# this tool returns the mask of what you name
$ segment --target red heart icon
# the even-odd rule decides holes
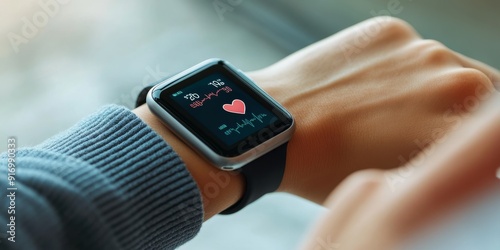
[[[224,104],[223,107],[224,110],[230,113],[241,114],[245,114],[246,110],[245,103],[242,101],[238,99],[234,99],[231,104]]]

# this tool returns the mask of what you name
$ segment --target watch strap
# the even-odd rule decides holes
[[[246,183],[242,198],[233,205],[220,213],[221,214],[231,214],[237,212],[246,206],[268,193],[276,191],[280,185],[283,178],[286,162],[287,146],[288,142],[282,145],[242,167],[240,171],[244,177]]]
[[[155,86],[153,84],[142,89],[138,96],[136,100],[135,106],[136,108],[144,104],[146,104],[147,95],[150,89],[151,89]]]

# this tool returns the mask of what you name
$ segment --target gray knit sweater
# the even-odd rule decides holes
[[[15,157],[15,191],[9,190],[7,157],[5,153],[0,156],[0,190],[1,194],[0,223],[0,249],[45,249],[49,250],[70,249],[173,249],[189,240],[199,231],[203,219],[202,202],[196,184],[175,152],[154,132],[129,110],[116,106],[108,106],[87,118],[68,130],[36,147],[17,150]],[[12,238],[11,223],[11,216],[15,217],[15,238]],[[14,192],[15,214],[7,212],[12,209],[12,192]]]

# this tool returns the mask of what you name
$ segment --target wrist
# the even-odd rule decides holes
[[[333,122],[340,124],[339,116],[333,117],[331,112],[327,115],[313,111],[311,107],[315,107],[321,101],[315,100],[303,85],[311,81],[304,75],[296,72],[292,73],[279,67],[279,65],[274,65],[265,69],[248,73],[253,80],[279,103],[285,107],[292,115],[296,124],[296,129],[288,145],[286,167],[284,176],[278,191],[290,193],[317,203],[323,203],[327,196],[335,186],[343,180],[349,173],[337,167],[341,152],[341,144],[336,142],[338,138],[332,138],[328,145],[323,145],[324,138],[333,135],[341,135],[339,126],[332,126]],[[322,171],[321,166],[329,165],[335,174],[316,174]]]
[[[230,172],[221,170],[213,166],[194,151],[167,128],[160,121],[149,109],[145,104],[132,111],[136,114],[136,115],[152,128],[156,132],[170,145],[183,161],[187,169],[191,174],[199,189],[202,197],[204,209],[204,219],[206,220],[224,210],[237,202],[242,196],[244,189],[244,181],[242,176],[235,172]]]
[[[297,111],[295,104],[294,106],[293,90],[290,86],[291,81],[283,80],[279,77],[275,77],[273,70],[266,69],[247,73],[247,75],[279,103],[285,107],[292,115],[296,124],[296,131],[289,142],[287,150],[287,156],[285,172],[283,179],[280,186],[277,191],[291,193],[306,198],[302,192],[297,189],[298,182],[296,174],[293,170],[298,169],[297,165],[300,164],[299,161],[293,152],[295,148],[297,148],[296,138],[302,133],[301,117],[301,113]]]

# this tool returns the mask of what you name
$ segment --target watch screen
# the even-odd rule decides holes
[[[160,90],[157,100],[166,109],[193,134],[218,153],[225,156],[237,156],[271,138],[291,126],[292,120],[290,116],[242,78],[221,62],[220,62],[177,80]]]

